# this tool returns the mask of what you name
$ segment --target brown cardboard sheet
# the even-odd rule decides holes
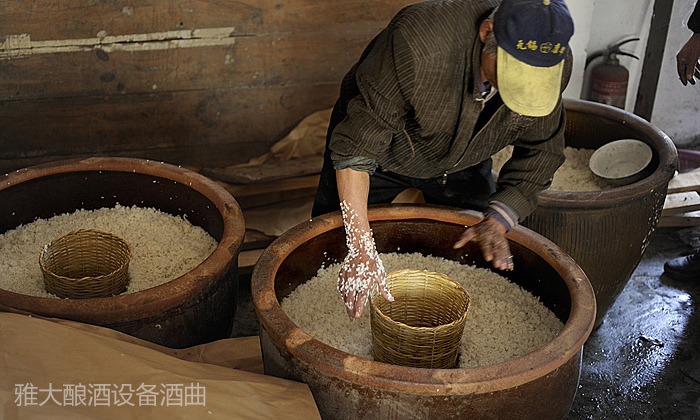
[[[233,338],[184,349],[169,349],[105,328],[65,320],[49,319],[5,312],[0,307],[0,419],[72,419],[255,419],[321,419],[313,398],[306,384],[263,375],[258,337]]]

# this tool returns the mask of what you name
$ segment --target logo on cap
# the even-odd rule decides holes
[[[537,41],[535,40],[530,40],[525,43],[521,38],[516,44],[516,48],[522,50],[529,49],[535,51],[539,49],[539,52],[545,54],[563,54],[567,48],[558,43],[554,45],[550,42],[545,42],[538,46]]]
[[[498,45],[516,58],[528,64],[540,67],[548,67],[558,63],[566,57],[569,40],[573,34],[573,21],[565,3],[560,0],[504,0],[499,6],[494,19],[494,31]]]

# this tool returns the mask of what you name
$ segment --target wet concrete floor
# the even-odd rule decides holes
[[[676,282],[662,275],[664,262],[700,247],[700,228],[669,229],[665,228],[656,231],[644,256],[622,293],[608,313],[601,327],[594,331],[585,345],[580,385],[567,420],[599,419],[630,420],[672,419],[677,420],[700,420],[700,278],[695,282]],[[257,335],[258,323],[250,297],[249,278],[243,278],[240,283],[239,304],[232,336]]]
[[[638,420],[657,419],[700,419],[700,277],[694,282],[673,281],[662,274],[664,262],[700,247],[700,228],[675,229],[664,228],[656,231],[644,256],[622,293],[608,313],[602,326],[592,334],[585,345],[580,385],[569,416],[569,420],[590,419]]]

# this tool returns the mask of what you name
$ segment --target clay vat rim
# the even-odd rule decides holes
[[[215,205],[223,220],[223,230],[221,240],[211,255],[191,271],[166,283],[137,292],[110,297],[74,300],[46,298],[22,294],[0,289],[0,305],[21,312],[34,313],[44,316],[72,319],[88,322],[107,324],[130,321],[158,315],[190,299],[213,285],[218,273],[227,273],[235,263],[245,234],[244,220],[241,209],[231,194],[218,184],[202,175],[188,169],[162,162],[136,158],[114,157],[92,157],[84,159],[69,159],[23,168],[9,173],[0,179],[0,195],[4,189],[16,186],[24,182],[48,176],[72,172],[84,172],[107,171],[156,176],[173,181],[195,190],[207,198]]]
[[[516,227],[508,235],[509,239],[526,247],[536,253],[555,269],[564,280],[571,297],[571,313],[563,329],[552,341],[531,353],[494,365],[464,369],[423,369],[395,366],[360,358],[333,348],[315,339],[295,325],[281,308],[274,289],[274,280],[278,269],[287,256],[303,243],[325,232],[342,227],[342,220],[339,213],[331,213],[299,224],[282,235],[264,251],[254,269],[251,285],[254,306],[264,332],[303,363],[317,368],[327,374],[352,383],[404,392],[434,395],[485,393],[516,387],[550,373],[565,364],[579,353],[592,330],[596,311],[596,304],[593,289],[584,272],[571,258],[552,242],[527,228]],[[381,205],[371,207],[369,213],[370,221],[424,219],[461,225],[472,225],[482,218],[477,212],[457,211],[451,208],[425,205]]]

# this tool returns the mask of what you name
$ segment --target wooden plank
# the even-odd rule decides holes
[[[274,193],[293,190],[311,188],[316,188],[321,175],[308,175],[310,176],[299,177],[247,185],[234,185],[223,182],[218,182],[225,188],[235,197]]]
[[[359,1],[331,2],[265,2],[255,7],[236,2],[221,2],[216,13],[212,13],[211,2],[193,2],[187,5],[187,25],[180,13],[171,14],[172,4],[143,6],[120,1],[78,5],[65,9],[55,2],[36,1],[22,7],[23,2],[0,2],[0,9],[3,13],[3,40],[0,44],[0,54],[10,54],[12,66],[0,66],[0,100],[16,100],[85,95],[166,92],[174,90],[219,88],[243,85],[339,82],[346,71],[357,59],[364,48],[406,1],[392,1],[373,4],[371,14],[352,6]],[[153,49],[162,42],[158,38],[144,42],[159,33],[182,37],[189,32],[228,29],[230,36],[220,41],[224,45],[193,48],[171,45],[164,49]],[[21,22],[37,22],[41,25],[7,25],[16,17]],[[120,41],[109,43],[108,38]]]
[[[239,274],[244,275],[251,274],[257,261],[264,251],[264,249],[255,249],[239,252],[238,261]]]
[[[235,197],[240,206],[244,210],[272,204],[276,203],[285,202],[296,199],[314,197],[316,193],[316,186],[307,188],[271,193]]]
[[[87,158],[99,156],[139,158],[168,163],[185,167],[190,166],[182,163],[186,162],[192,165],[202,166],[212,164],[226,164],[231,162],[231,158],[241,155],[242,151],[250,152],[251,156],[264,153],[267,146],[262,145],[258,142],[253,142],[249,144],[239,143],[216,145],[202,147],[197,145],[167,148],[102,152],[90,151],[35,155],[28,153],[24,156],[0,158],[0,174],[11,172],[18,169],[44,163],[59,161],[65,159]],[[248,159],[248,155],[243,155],[242,159]]]
[[[669,182],[668,187],[668,194],[692,191],[700,191],[700,171],[692,171],[690,172],[680,173],[675,175]]]
[[[244,241],[241,247],[241,251],[244,251],[256,249],[261,249],[265,248],[277,238],[274,236],[268,235],[264,233],[257,230],[251,229],[246,229]]]
[[[309,156],[311,157],[294,158],[284,161],[254,165],[236,166],[231,166],[223,168],[204,168],[200,171],[203,175],[226,182],[236,184],[248,184],[273,181],[316,174],[320,174],[323,163],[323,156]]]
[[[366,0],[320,1],[315,0],[236,2],[217,0],[144,0],[139,2],[78,0],[72,1],[36,0],[0,2],[3,35],[0,43],[0,93],[0,173],[68,157],[103,156],[132,156],[185,165],[224,166],[240,163],[265,152],[304,117],[320,109],[331,107],[337,97],[341,78],[373,36],[380,31],[400,8],[414,1],[396,0],[373,2]]]
[[[658,227],[687,227],[700,226],[700,211],[694,211],[690,212],[665,216],[661,217],[659,222]]]
[[[285,179],[275,181],[244,185],[236,185],[218,181],[228,192],[232,194],[242,209],[247,209],[270,204],[306,197],[311,197],[315,195],[320,175],[311,175],[309,176]]]
[[[332,106],[337,97],[337,84],[321,85],[310,86],[259,87],[237,90],[193,91],[156,95],[140,95],[105,98],[80,98],[42,102],[30,107],[20,103],[0,102],[0,166],[5,172],[41,162],[79,155],[127,155],[165,161],[170,163],[209,166],[226,166],[247,161],[264,153],[302,119],[313,112]]]
[[[254,35],[267,33],[318,32],[374,27],[380,29],[386,26],[392,16],[402,8],[416,0],[386,0],[379,2],[368,0],[323,1],[315,0],[259,0],[255,2],[247,2],[216,0],[141,0],[137,2],[122,0],[99,1],[89,0],[75,0],[60,2],[53,0],[33,0],[29,2],[21,1],[0,1],[0,12],[2,16],[3,35],[28,33],[34,38],[42,40],[95,37],[101,30],[110,35],[222,26],[233,26],[240,35]]]
[[[20,101],[62,97],[71,98],[90,96],[105,98],[115,96],[142,95],[195,90],[232,89],[259,86],[274,86],[328,84],[338,85],[345,73],[355,62],[374,33],[373,30],[348,35],[336,33],[306,33],[283,35],[274,34],[251,37],[233,37],[234,44],[196,47],[191,48],[147,49],[139,51],[120,50],[98,54],[93,50],[51,54],[37,54],[24,58],[12,60],[13,66],[0,66],[0,101]]]
[[[668,194],[665,199],[664,205],[661,216],[691,212],[692,211],[700,210],[700,194],[694,191],[689,192]]]
[[[195,0],[191,1],[145,0],[134,2],[123,0],[108,1],[74,0],[63,2],[51,0],[34,0],[30,2],[18,1],[8,1],[0,2],[0,12],[7,20],[3,20],[3,34],[29,34],[39,40],[47,40],[96,37],[101,31],[109,35],[165,31],[182,28],[189,29],[197,27],[234,26],[240,33],[255,33],[263,30],[263,9],[270,6],[271,0],[264,0],[255,6],[235,1],[219,1]]]

